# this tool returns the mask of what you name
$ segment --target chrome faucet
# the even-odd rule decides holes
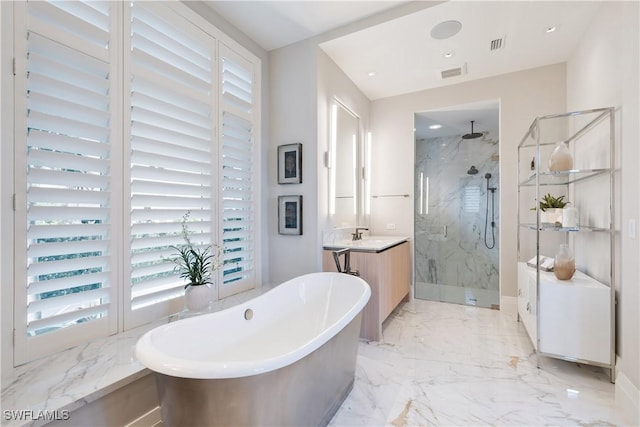
[[[352,235],[352,240],[355,241],[362,240],[362,232],[360,232],[364,230],[368,231],[370,229],[362,227],[357,227],[354,234],[353,232]]]

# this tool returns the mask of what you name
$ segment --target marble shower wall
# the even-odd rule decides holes
[[[481,138],[465,140],[458,136],[420,140],[416,142],[415,191],[416,196],[415,229],[415,282],[499,291],[498,273],[499,253],[499,187],[498,136],[486,131]],[[494,194],[495,224],[494,230],[495,246],[489,250],[485,245],[485,214],[487,203],[486,173],[491,173],[490,187],[498,187]],[[491,194],[489,200],[489,215],[487,231],[487,243],[491,246],[494,240],[491,236]],[[473,166],[477,167],[478,173],[472,176],[466,172]]]

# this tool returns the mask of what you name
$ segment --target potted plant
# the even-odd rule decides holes
[[[540,215],[540,223],[548,223],[562,225],[562,210],[569,202],[564,201],[564,196],[555,197],[548,193],[539,201]],[[532,210],[536,210],[535,206]]]
[[[210,286],[212,283],[212,273],[219,267],[220,257],[220,248],[216,245],[209,245],[202,247],[194,246],[190,238],[190,231],[187,224],[190,216],[190,211],[183,216],[182,223],[182,234],[185,244],[177,246],[170,247],[178,252],[171,260],[175,265],[174,270],[179,272],[180,277],[186,281],[185,290],[185,305],[188,310],[197,312],[202,311],[208,308],[210,301]]]

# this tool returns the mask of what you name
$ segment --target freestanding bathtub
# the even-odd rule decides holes
[[[222,311],[182,320],[155,328],[141,337],[136,346],[136,357],[156,375],[162,417],[164,426],[236,426],[245,425],[278,426],[327,425],[353,387],[356,359],[362,312],[371,292],[368,284],[358,277],[337,273],[314,273],[290,280],[254,299]]]

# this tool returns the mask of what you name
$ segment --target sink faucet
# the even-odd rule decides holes
[[[354,241],[361,240],[362,238],[362,232],[360,232],[364,230],[368,231],[370,229],[363,227],[356,227],[355,233],[352,233],[352,240]]]

